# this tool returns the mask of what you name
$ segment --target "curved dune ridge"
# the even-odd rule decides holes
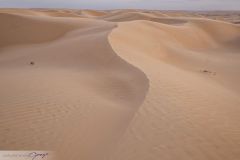
[[[158,159],[169,160],[181,159],[186,160],[198,159],[225,160],[234,160],[240,158],[240,128],[240,98],[239,74],[240,64],[239,59],[240,29],[239,25],[223,21],[211,20],[210,13],[157,11],[131,10],[97,11],[91,10],[50,9],[0,9],[0,105],[0,150],[48,150],[55,151],[58,160],[74,160],[78,159],[91,160],[154,160]],[[223,16],[231,22],[233,13],[226,12]],[[215,14],[214,19],[222,18]]]
[[[1,42],[3,49],[0,55],[0,70],[1,74],[0,87],[0,99],[1,113],[0,123],[1,129],[0,148],[6,150],[35,150],[39,149],[56,151],[59,159],[104,159],[108,152],[117,141],[126,128],[133,115],[144,99],[145,94],[148,88],[148,81],[145,75],[139,70],[124,61],[115,54],[108,42],[107,36],[115,24],[99,20],[44,17],[28,17],[8,15],[1,17],[1,21],[10,22],[5,25],[14,26],[20,26],[16,29],[12,29],[8,27],[3,27],[1,34],[9,33],[7,37],[1,36]],[[39,28],[34,28],[34,24]]]
[[[175,26],[147,21],[122,22],[109,36],[109,40],[116,53],[129,62],[143,71],[149,79],[150,83],[149,91],[143,104],[135,115],[119,144],[117,148],[112,154],[110,159],[114,160],[131,159],[146,160],[167,159],[171,160],[176,159],[214,159],[218,160],[231,159],[240,159],[239,145],[240,121],[239,115],[240,109],[240,89],[238,85],[240,78],[239,73],[240,65],[239,61],[240,27],[236,25],[223,22],[201,19],[189,19],[188,23],[180,26]]]

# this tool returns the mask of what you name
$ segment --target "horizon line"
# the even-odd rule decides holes
[[[215,9],[217,10],[207,9],[204,10],[198,9],[193,10],[189,9],[152,9],[136,8],[122,8],[106,9],[89,8],[75,8],[65,7],[67,8],[61,7],[1,7],[0,5],[0,9],[63,9],[80,10],[96,10],[103,11],[120,10],[139,10],[156,11],[201,11],[199,12],[204,11],[202,12],[207,11],[215,12],[220,11],[235,11],[240,12],[240,9],[235,9],[237,10],[233,9],[232,10],[226,9]]]

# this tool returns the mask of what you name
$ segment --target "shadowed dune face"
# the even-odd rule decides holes
[[[60,160],[74,160],[78,159],[91,160],[123,160],[127,159],[136,160],[154,160],[158,159],[171,160],[179,159],[188,160],[196,159],[231,160],[239,159],[239,123],[240,89],[238,83],[240,79],[239,47],[240,31],[239,25],[234,24],[237,18],[230,18],[237,13],[224,13],[224,18],[209,13],[131,10],[96,11],[92,10],[54,9],[0,9],[0,114],[0,150],[54,150]],[[226,20],[230,22],[212,20],[208,18]]]
[[[0,148],[7,150],[30,150],[39,149],[56,151],[60,159],[104,159],[123,133],[132,117],[135,112],[143,101],[148,88],[148,81],[144,73],[126,62],[116,55],[109,44],[107,37],[110,31],[115,27],[115,23],[109,23],[99,20],[64,18],[29,16],[1,14],[1,22],[6,22],[1,25],[1,46],[2,50],[0,56],[0,72],[2,76],[0,82],[0,86],[1,90],[0,95],[0,111],[1,117],[0,121],[1,129]]]

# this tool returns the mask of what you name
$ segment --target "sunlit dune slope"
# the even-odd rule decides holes
[[[240,67],[239,58],[239,48],[240,26],[224,22],[190,18],[187,23],[180,25],[169,25],[147,21],[142,21],[122,22],[109,36],[109,40],[113,48],[118,55],[144,72],[149,79],[150,83],[149,91],[142,106],[140,108],[133,119],[115,151],[111,155],[112,160],[132,159],[145,160],[145,159],[152,160],[161,159],[168,160],[181,159],[185,160],[198,159],[203,159],[222,160],[229,159],[234,160],[239,158],[239,131],[240,94],[240,89],[238,84],[240,79],[239,72]]]

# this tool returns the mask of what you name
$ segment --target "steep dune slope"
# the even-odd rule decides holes
[[[157,23],[144,21],[138,21],[119,23],[119,27],[115,29],[109,36],[109,40],[114,50],[123,58],[143,71],[149,79],[150,83],[150,87],[144,103],[136,114],[115,151],[110,158],[116,160],[128,159],[149,160],[154,160],[158,159],[171,160],[177,159],[182,160],[193,160],[201,159],[222,160],[229,159],[234,160],[240,157],[239,147],[240,120],[239,116],[240,108],[240,90],[238,83],[240,79],[239,72],[240,67],[239,58],[239,44],[240,30],[239,26],[229,24],[222,22],[203,20],[194,20],[190,19],[189,22],[179,26],[174,26]]]
[[[148,81],[142,72],[124,61],[115,54],[108,43],[107,36],[115,24],[97,20],[56,18],[50,17],[25,17],[19,16],[5,15],[0,17],[3,24],[12,26],[19,25],[18,29],[4,26],[1,31],[1,40],[1,47],[6,46],[0,53],[0,72],[1,76],[0,85],[1,90],[0,95],[0,150],[49,150],[56,151],[57,159],[72,159],[97,160],[106,158],[117,141],[126,128],[133,115],[144,99],[145,94],[148,88]]]

